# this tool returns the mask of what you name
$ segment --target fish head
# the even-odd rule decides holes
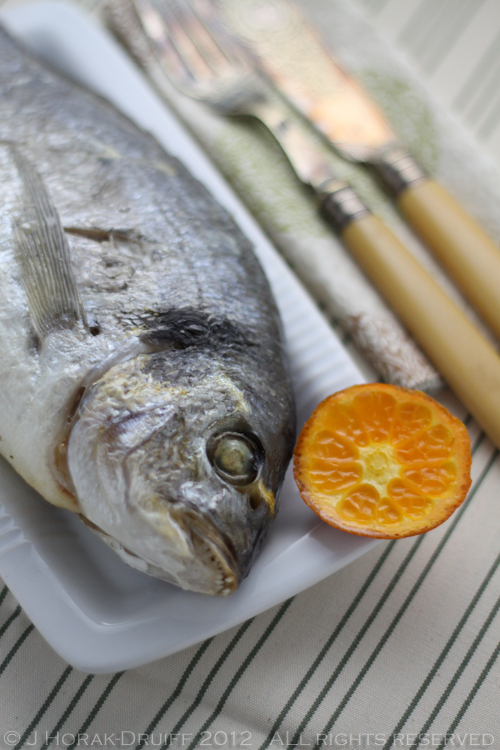
[[[68,465],[82,515],[129,564],[185,588],[207,594],[225,595],[231,593],[245,576],[277,510],[277,495],[294,443],[277,409],[275,422],[240,379],[216,362],[206,364],[183,362],[184,368],[172,368],[171,377],[156,378],[151,373],[151,357],[143,356],[111,368],[85,395],[69,440]]]

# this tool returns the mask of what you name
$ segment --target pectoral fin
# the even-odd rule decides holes
[[[27,160],[16,148],[12,147],[13,156],[22,183],[22,195],[20,211],[14,222],[14,233],[17,253],[21,269],[21,279],[27,298],[34,330],[41,341],[52,331],[73,327],[79,320],[86,326],[85,314],[80,298],[71,262],[69,246],[58,214],[45,185],[41,177]]]

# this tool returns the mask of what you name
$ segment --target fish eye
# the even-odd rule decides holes
[[[253,483],[258,475],[261,462],[262,450],[253,439],[246,435],[238,433],[225,433],[216,436],[211,439],[207,448],[208,457],[219,476],[230,483],[237,486],[244,486]]]

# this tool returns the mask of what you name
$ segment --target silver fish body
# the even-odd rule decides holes
[[[228,215],[178,161],[166,154],[156,141],[98,97],[59,77],[28,56],[0,29],[0,451],[49,502],[73,510],[131,565],[182,587],[207,594],[228,595],[245,576],[277,511],[278,494],[294,443],[294,407],[282,343],[279,317],[267,282],[250,244]]]

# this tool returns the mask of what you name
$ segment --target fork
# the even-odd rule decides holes
[[[203,102],[224,115],[246,115],[258,119],[271,131],[287,156],[298,178],[313,189],[325,216],[340,234],[344,243],[468,409],[496,445],[500,448],[500,358],[493,348],[386,226],[360,200],[351,186],[337,177],[329,164],[290,117],[272,85],[258,67],[257,62],[217,19],[212,0],[132,0],[139,26],[163,72],[178,89],[188,96]]]
[[[254,117],[265,125],[279,143],[300,181],[311,188],[317,194],[339,232],[351,221],[370,212],[347,183],[339,179],[328,162],[303,133],[289,115],[272,84],[260,70],[250,51],[234,38],[218,20],[211,2],[163,0],[156,5],[150,0],[133,0],[136,12],[158,62],[169,79],[181,92],[208,105],[225,115]]]

